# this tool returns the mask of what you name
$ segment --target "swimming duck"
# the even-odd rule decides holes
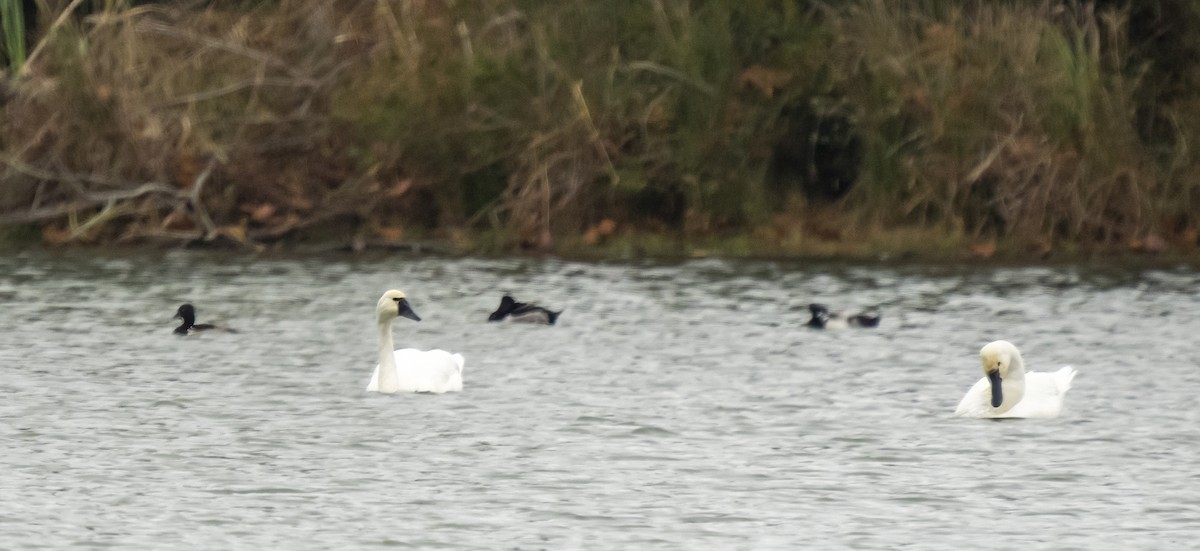
[[[554,312],[541,306],[518,302],[512,296],[504,295],[498,309],[489,316],[488,321],[501,321],[507,318],[513,322],[536,323],[554,325],[562,311]]]
[[[391,393],[400,392],[418,392],[441,393],[463,390],[462,371],[465,359],[459,354],[452,354],[444,350],[437,349],[425,351],[411,348],[393,350],[392,322],[397,316],[420,322],[420,318],[412,309],[403,292],[396,290],[389,290],[378,300],[376,312],[378,327],[379,362],[366,389],[369,392]]]
[[[1016,346],[1007,341],[1000,340],[985,345],[979,353],[985,376],[971,387],[956,408],[955,416],[977,418],[1055,418],[1061,411],[1065,395],[1076,373],[1074,368],[1067,366],[1053,372],[1025,372],[1022,356]]]
[[[178,308],[173,318],[182,319],[182,324],[173,331],[178,335],[188,335],[195,332],[218,329],[229,332],[235,332],[230,329],[219,327],[212,324],[195,324],[196,317],[193,305],[189,303],[185,303]]]
[[[804,325],[819,329],[836,329],[848,327],[873,328],[879,325],[881,317],[877,311],[872,310],[844,317],[837,313],[831,313],[825,305],[814,303],[807,305],[813,317]]]

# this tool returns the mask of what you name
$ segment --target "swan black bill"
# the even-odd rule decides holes
[[[991,405],[995,408],[1000,406],[1003,401],[1002,386],[1002,380],[998,370],[987,373],[991,389]]]
[[[401,299],[398,304],[398,315],[415,321],[421,321],[420,317],[415,313],[405,299]]]

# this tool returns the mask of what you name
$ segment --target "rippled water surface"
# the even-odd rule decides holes
[[[697,261],[679,264],[593,264],[527,259],[500,260],[403,257],[254,258],[196,253],[131,256],[31,253],[0,257],[0,548],[245,549],[357,549],[391,545],[435,549],[599,549],[1194,548],[1200,533],[1200,356],[1197,345],[1200,273],[1179,269],[874,267],[796,263]],[[956,402],[979,377],[978,347],[1000,337],[1018,343],[1031,370],[1080,369],[1060,419],[983,421],[953,418]],[[376,361],[373,305],[383,290],[404,289],[423,322],[396,321],[396,345],[450,349],[466,356],[464,393],[442,395],[376,395],[363,392]],[[885,318],[880,329],[819,332],[804,329],[808,301],[847,307],[879,305]],[[556,328],[484,322],[504,291],[566,310]],[[239,332],[176,338],[170,316],[185,301],[196,303],[201,321],[222,321]]]

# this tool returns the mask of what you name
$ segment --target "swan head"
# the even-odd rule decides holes
[[[406,298],[404,292],[397,290],[389,290],[382,295],[377,304],[377,316],[380,322],[389,321],[397,317],[404,317],[416,321],[420,321],[420,317],[413,311]]]
[[[983,370],[989,380],[991,388],[991,407],[998,408],[1003,402],[1003,388],[1002,381],[1018,374],[1019,369],[1023,374],[1023,366],[1019,351],[1013,344],[1007,341],[1000,340],[985,345],[980,352],[980,357]]]

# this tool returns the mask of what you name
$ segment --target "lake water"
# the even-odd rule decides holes
[[[0,547],[7,549],[353,549],[392,546],[418,549],[1193,549],[1200,534],[1200,292],[1200,273],[1185,269],[916,267],[702,260],[683,263],[577,263],[558,260],[389,256],[257,257],[173,251],[157,255],[101,256],[78,253],[21,253],[0,257]],[[1015,342],[1035,372],[1073,364],[1080,371],[1057,420],[960,420],[951,414],[966,389],[983,375],[976,356],[981,345],[1001,337]],[[423,322],[395,321],[396,345],[450,349],[466,356],[464,392],[444,395],[377,395],[363,392],[375,364],[374,304],[386,288],[403,288]],[[878,330],[811,331],[803,327],[811,300],[846,308],[880,305],[884,321]],[[485,323],[504,292],[566,310],[556,327]],[[239,332],[175,337],[171,315],[185,300],[196,304],[200,320],[224,322]]]

